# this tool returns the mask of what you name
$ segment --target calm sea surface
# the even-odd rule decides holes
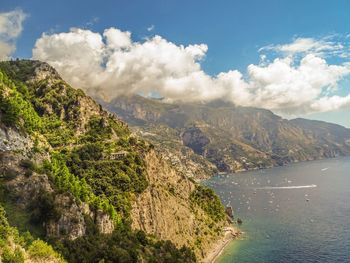
[[[241,262],[282,262],[350,262],[350,158],[333,159],[295,164],[289,166],[222,176],[215,176],[205,183],[215,190],[225,205],[231,204],[235,211],[235,218],[239,217],[243,220],[243,224],[240,228],[244,233],[241,239],[234,241],[227,247],[218,261],[220,263]]]

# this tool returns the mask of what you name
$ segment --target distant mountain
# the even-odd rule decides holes
[[[350,155],[350,130],[339,125],[318,121],[302,119],[286,120],[268,110],[248,107],[238,107],[230,103],[219,101],[215,101],[208,103],[177,103],[171,104],[138,96],[120,97],[108,103],[104,103],[105,107],[117,114],[135,130],[155,143],[162,145],[164,150],[170,152],[183,152],[188,160],[202,164],[189,171],[195,176],[199,176],[204,173],[209,174],[217,169],[218,171],[233,172],[283,165],[294,162],[319,159],[346,155]]]

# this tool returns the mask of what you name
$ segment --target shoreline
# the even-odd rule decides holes
[[[218,240],[208,254],[204,259],[203,262],[206,263],[215,263],[216,261],[222,253],[227,246],[229,244],[238,237],[241,233],[239,230],[231,226],[224,228],[224,236]]]
[[[233,174],[242,174],[247,172],[258,171],[262,171],[275,168],[286,167],[296,164],[322,161],[335,159],[350,158],[350,155],[339,155],[341,156],[330,157],[320,158],[309,160],[298,160],[281,165],[273,165],[265,167],[260,167],[262,168],[257,167],[245,169],[241,169],[233,171],[221,172],[212,173],[211,175],[204,177],[197,177],[193,179],[197,182],[201,183],[211,179],[213,177],[222,175],[223,176]]]

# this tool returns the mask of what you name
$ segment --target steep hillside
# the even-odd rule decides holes
[[[293,162],[340,156],[350,154],[350,130],[338,125],[317,121],[298,119],[289,121],[274,114],[270,111],[256,108],[239,107],[220,101],[216,101],[205,104],[188,104],[180,103],[168,104],[158,100],[147,99],[139,96],[121,97],[105,105],[109,110],[116,113],[128,123],[138,132],[156,144],[167,141],[163,144],[166,152],[184,152],[189,160],[199,160],[203,164],[196,167],[197,171],[201,169],[209,174],[217,169],[221,171],[238,171],[283,165]],[[191,174],[197,177],[195,168]],[[210,166],[209,162],[216,167]]]
[[[0,62],[0,180],[1,191],[0,200],[7,213],[9,223],[21,233],[28,231],[35,237],[46,240],[70,262],[136,262],[192,262],[203,259],[211,247],[222,234],[222,228],[228,224],[219,199],[211,190],[201,187],[188,178],[185,173],[171,168],[171,162],[157,148],[132,134],[125,123],[106,111],[80,90],[75,90],[62,80],[55,70],[46,63],[25,61]]]
[[[39,262],[62,263],[66,262],[52,247],[43,241],[38,239],[36,240],[27,232],[22,235],[20,235],[18,231],[15,227],[11,227],[8,222],[4,208],[0,205],[0,262]]]

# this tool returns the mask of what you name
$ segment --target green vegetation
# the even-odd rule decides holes
[[[36,237],[44,238],[45,232],[42,224],[36,223],[39,221],[39,217],[37,219],[37,215],[41,216],[40,218],[44,218],[53,212],[51,209],[47,209],[44,211],[50,211],[50,213],[45,214],[42,207],[48,203],[44,194],[40,195],[40,200],[34,200],[32,207],[29,207],[29,209],[24,209],[18,206],[17,199],[8,191],[4,185],[4,180],[0,180],[0,205],[5,209],[7,220],[12,223],[10,224],[14,227],[20,232],[23,233],[27,231],[31,231],[29,232]],[[41,223],[44,221],[39,222]]]
[[[55,205],[55,195],[59,193],[67,194],[76,201],[87,203],[92,209],[101,210],[112,218],[116,227],[113,233],[108,235],[99,234],[93,219],[87,214],[85,220],[88,226],[88,234],[71,242],[63,238],[49,240],[56,250],[61,252],[69,262],[196,262],[195,256],[189,248],[178,249],[169,241],[158,241],[142,232],[132,230],[130,224],[131,200],[147,188],[146,170],[142,155],[151,148],[146,143],[133,137],[125,124],[105,112],[91,100],[85,96],[82,91],[73,89],[55,75],[51,78],[25,84],[24,81],[33,75],[36,62],[16,61],[16,62],[0,62],[0,122],[8,126],[14,127],[29,134],[34,142],[32,154],[48,154],[50,158],[46,158],[40,163],[35,163],[30,159],[22,160],[19,165],[29,179],[35,173],[48,175],[54,192],[41,191],[25,211],[20,212],[6,204],[6,209],[11,208],[11,219],[14,214],[20,215],[18,225],[34,225],[42,227],[48,220],[58,220],[62,212]],[[36,240],[30,235],[21,235],[9,225],[1,207],[0,212],[0,249],[3,253],[3,262],[23,262],[23,253],[19,250],[8,249],[6,230],[10,233],[32,259],[37,260],[48,261],[52,258],[63,260],[52,247],[40,240]],[[8,171],[0,177],[8,181],[16,177],[16,172]],[[35,239],[39,236],[39,232],[35,231]],[[121,157],[114,157],[121,152]]]
[[[3,207],[1,205],[0,207],[0,234],[1,232],[0,238],[5,239],[7,237],[11,230],[8,223],[6,216],[6,213]]]
[[[66,248],[64,252],[68,261],[72,263],[89,262],[131,262],[170,263],[187,263],[196,262],[196,258],[191,250],[185,247],[178,249],[169,241],[156,241],[150,238],[142,231],[132,232],[130,230],[121,228],[113,232],[113,235],[103,235],[99,234],[91,235],[72,241],[65,241],[64,246]],[[110,249],[103,249],[107,247]]]
[[[34,240],[29,232],[20,235],[17,229],[9,225],[4,208],[0,204],[0,259],[5,263],[24,263],[24,253],[28,252],[30,259],[34,259],[39,261],[45,262],[49,259],[53,259],[57,262],[65,262],[60,254],[55,251],[52,247],[45,242],[41,240]]]
[[[225,215],[224,209],[219,198],[214,192],[213,190],[207,187],[199,185],[197,185],[196,188],[191,194],[190,198],[192,203],[195,204],[199,206],[216,222],[221,220],[224,219]]]
[[[103,140],[108,140],[111,138],[112,134],[112,128],[105,122],[104,118],[97,116],[93,116],[89,121],[88,125],[88,130],[82,138],[81,141],[86,142],[95,142]]]
[[[77,175],[89,184],[96,195],[105,195],[111,203],[116,207],[117,211],[123,213],[124,217],[128,215],[130,208],[130,194],[137,194],[142,192],[147,187],[147,183],[143,161],[139,154],[130,148],[129,151],[122,160],[111,160],[108,155],[114,145],[97,142],[95,143],[87,143],[80,147],[75,148],[71,151],[66,153],[67,164],[71,172]]]
[[[33,61],[27,60],[15,60],[17,61],[12,61],[2,62],[0,65],[0,69],[8,75],[12,80],[17,80],[21,82],[25,81],[28,77],[29,76],[33,75],[35,69],[33,66]]]
[[[125,126],[119,123],[111,117],[104,118],[95,115],[90,118],[86,127],[86,132],[79,137],[75,136],[79,111],[77,100],[85,94],[68,87],[63,81],[53,81],[52,85],[48,85],[46,80],[41,81],[33,87],[28,87],[18,81],[16,85],[5,74],[0,72],[1,87],[1,119],[7,125],[15,124],[29,133],[37,132],[43,134],[52,147],[57,148],[56,153],[52,152],[52,161],[45,163],[45,172],[50,174],[56,186],[60,190],[70,192],[78,200],[86,202],[94,207],[102,210],[110,215],[116,223],[120,223],[120,216],[116,215],[118,211],[127,217],[130,210],[130,193],[141,193],[147,186],[143,162],[136,150],[135,142],[129,138],[130,133]],[[128,154],[123,161],[103,159],[103,155],[108,155],[117,150],[128,150]],[[32,163],[24,161],[22,165],[26,170],[28,177],[35,168]],[[119,140],[110,140],[114,134],[119,137]],[[17,91],[17,85],[21,85],[22,93]],[[62,119],[62,112],[66,113],[66,118]],[[48,107],[53,109],[48,111]],[[64,147],[69,146],[69,150]]]
[[[45,114],[42,118],[43,122],[43,130],[42,132],[49,143],[52,147],[61,147],[65,145],[67,145],[71,143],[74,143],[74,129],[64,122],[59,118],[55,115],[51,115],[47,116]]]
[[[41,240],[36,240],[31,243],[31,244],[28,249],[28,253],[33,260],[45,262],[49,262],[55,259],[59,262],[65,262],[65,261],[60,254],[55,251],[52,247],[45,242]]]
[[[19,92],[14,83],[4,74],[0,70],[0,105],[1,121],[5,124],[9,126],[16,125],[25,129],[28,133],[32,133],[36,130],[41,129],[42,125],[41,119],[36,112],[31,104],[25,99],[23,94]],[[23,84],[22,88],[25,90],[25,86]]]
[[[87,203],[91,205],[92,207],[100,209],[109,215],[116,224],[119,224],[121,219],[118,215],[114,207],[107,198],[103,197],[103,195],[99,196],[96,196],[91,189],[91,187],[86,183],[85,179],[81,179],[71,173],[65,163],[63,154],[52,153],[51,158],[51,162],[45,162],[44,167],[45,171],[52,177],[55,183],[59,190],[70,192],[76,199]]]

